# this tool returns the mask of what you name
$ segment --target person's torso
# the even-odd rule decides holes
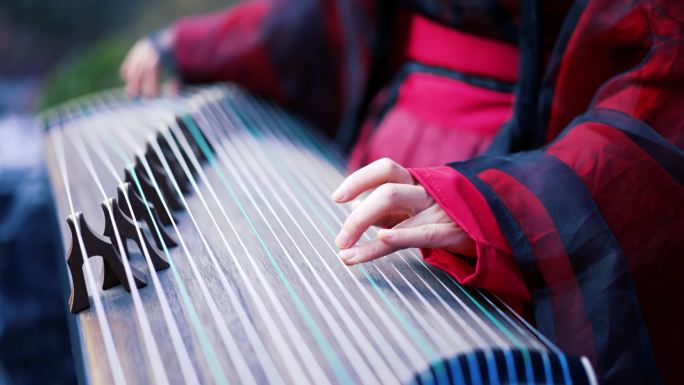
[[[438,166],[448,162],[468,159],[481,154],[487,149],[498,132],[512,118],[515,84],[517,79],[519,58],[518,47],[519,1],[472,2],[429,0],[409,0],[404,3],[404,11],[400,12],[393,49],[400,62],[392,79],[373,99],[365,116],[357,142],[350,157],[349,168],[354,169],[380,158],[389,157],[408,167]],[[550,52],[564,16],[571,2],[563,1],[541,5],[545,20],[542,36],[544,51]]]

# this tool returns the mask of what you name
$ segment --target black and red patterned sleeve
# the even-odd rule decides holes
[[[672,296],[672,290],[681,291],[681,273],[684,267],[684,78],[684,4],[678,1],[589,1],[568,41],[550,102],[549,144],[536,150],[502,156],[487,156],[438,168],[410,170],[440,204],[477,242],[478,257],[472,266],[463,258],[440,250],[425,250],[426,261],[446,270],[462,282],[524,300],[528,294],[537,327],[567,353],[588,356],[604,383],[684,383],[684,376],[675,357],[683,337],[684,309]]]
[[[193,83],[221,81],[236,82],[255,92],[268,96],[301,113],[329,131],[336,127],[342,115],[355,107],[364,97],[373,56],[372,51],[378,40],[377,15],[374,0],[341,1],[337,0],[305,1],[256,0],[244,2],[218,13],[181,19],[172,26],[174,34],[173,58],[178,71],[184,81]]]

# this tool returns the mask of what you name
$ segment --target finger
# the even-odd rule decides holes
[[[132,61],[130,66],[129,77],[127,83],[127,91],[130,97],[137,97],[142,91],[142,83],[145,77],[145,74],[151,62],[155,61],[154,54],[143,44],[139,42],[132,55]]]
[[[381,219],[375,222],[374,226],[385,228],[389,228],[393,227],[397,224],[407,219],[407,212],[403,213],[399,213],[387,214]],[[356,210],[361,204],[364,201],[360,199],[356,199],[351,202],[350,206],[352,211]]]
[[[158,66],[156,59],[151,59],[154,61],[147,63],[147,64],[144,70],[142,79],[141,80],[141,84],[142,92],[145,97],[151,98],[156,96],[158,92],[158,79],[159,75]]]
[[[393,227],[398,223],[408,218],[405,212],[404,214],[398,213],[393,214],[395,215],[386,215],[381,219],[375,222],[374,226],[385,228],[389,228]],[[360,199],[356,199],[351,202],[351,210],[353,211],[357,209],[361,204],[364,201]]]
[[[138,96],[140,89],[140,82],[142,78],[142,72],[144,68],[143,66],[144,64],[139,56],[135,56],[132,60],[126,81],[126,92],[129,97],[134,97]]]
[[[120,68],[120,75],[121,79],[125,81],[129,76],[130,71],[134,60],[139,51],[136,43],[128,52]]]
[[[441,223],[437,224],[427,224],[415,227],[397,228],[380,230],[377,235],[379,240],[391,247],[402,248],[418,247],[419,248],[445,248],[456,253],[471,256],[476,256],[475,243],[460,227],[453,223]]]
[[[174,78],[164,83],[163,90],[163,92],[169,95],[173,96],[177,95],[180,89],[180,82],[178,79]]]
[[[337,236],[335,241],[338,247],[343,248],[347,248],[353,246],[368,228],[387,216],[402,212],[409,216],[413,213],[422,211],[432,203],[431,199],[422,187],[418,186],[403,184],[384,184],[371,193],[356,209],[352,211],[343,224],[341,229]]]
[[[133,89],[133,82],[137,77],[136,69],[139,67],[139,63],[140,51],[139,46],[137,42],[129,52],[126,59],[122,69],[123,69],[122,73],[126,88],[126,91],[129,96],[135,96],[132,95]]]
[[[383,158],[372,163],[354,172],[342,182],[332,195],[333,200],[341,203],[350,201],[366,190],[379,186],[385,183],[392,183],[413,184],[413,179],[410,173],[404,168],[395,162],[388,158]]]
[[[402,227],[417,227],[425,224],[440,223],[451,223],[454,221],[446,215],[441,207],[435,203],[433,198],[426,193],[426,198],[429,203],[427,205],[428,207],[421,210],[420,209],[410,212],[411,215],[396,215],[401,212],[395,212],[394,215],[388,215],[385,222],[379,222],[375,224],[375,226],[387,228]]]
[[[349,266],[370,261],[392,253],[400,249],[386,244],[376,239],[375,239],[349,249],[341,250],[339,254],[344,263]]]
[[[130,63],[131,57],[130,59],[131,53],[129,52],[124,60],[121,65],[119,71],[119,75],[121,80],[125,81],[127,77],[128,72],[129,72]]]

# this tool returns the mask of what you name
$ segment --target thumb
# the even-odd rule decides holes
[[[402,228],[397,227],[390,229],[382,229],[378,231],[377,236],[379,240],[388,245],[399,248],[408,248],[412,247],[425,248],[444,248],[456,253],[468,256],[476,256],[475,242],[459,227],[453,223],[439,223],[435,224],[428,224],[416,227]]]

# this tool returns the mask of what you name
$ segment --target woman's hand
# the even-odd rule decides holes
[[[450,251],[467,256],[475,256],[475,245],[473,240],[457,225],[447,215],[422,186],[416,184],[411,175],[407,170],[388,158],[383,158],[355,172],[345,179],[332,196],[337,203],[350,202],[365,191],[373,190],[366,199],[356,205],[344,223],[334,242],[341,248],[340,255],[345,264],[350,265],[369,261],[386,255],[401,249],[413,247],[430,248],[444,248]],[[385,228],[378,231],[377,238],[357,245],[360,238],[371,225]]]
[[[147,97],[152,97],[157,96],[160,67],[160,55],[148,37],[138,40],[128,53],[120,69],[120,75],[125,84],[126,93],[132,97],[142,94]]]
[[[161,59],[162,51],[166,51],[170,50],[173,43],[173,33],[169,28],[150,36],[138,40],[128,53],[120,69],[120,77],[124,81],[126,93],[133,98],[139,95],[147,97],[155,97],[159,91],[159,83],[161,67]],[[175,87],[174,80],[170,84],[170,88]]]

